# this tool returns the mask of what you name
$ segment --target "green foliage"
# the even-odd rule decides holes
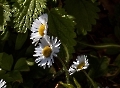
[[[13,63],[13,59],[12,55],[9,55],[5,53],[0,53],[1,65],[1,67],[5,70],[10,71]]]
[[[16,40],[15,49],[17,50],[21,49],[21,48],[25,42],[27,38],[28,34],[28,32],[24,33],[19,33]]]
[[[13,81],[16,81],[21,83],[22,82],[23,82],[22,76],[19,71],[14,71],[16,70],[10,72],[10,74],[11,78],[12,76]]]
[[[15,24],[14,28],[17,28],[17,31],[20,32],[24,32],[25,33],[29,27],[30,30],[31,25],[35,18],[36,19],[42,12],[44,12],[45,7],[46,9],[46,0],[14,0],[15,3],[14,3],[12,11],[13,11],[14,15],[12,15],[16,18],[14,20]]]
[[[26,62],[26,58],[22,58],[18,59],[18,60],[15,65],[14,69],[20,71],[29,71],[29,68]]]
[[[69,14],[74,16],[75,18],[76,24],[77,22],[76,28],[77,26],[77,30],[79,34],[83,34],[86,35],[87,33],[87,31],[91,31],[92,29],[92,24],[96,25],[94,24],[96,24],[96,20],[94,20],[98,18],[98,16],[97,12],[99,12],[99,9],[96,4],[91,2],[92,1],[82,0],[66,0],[65,3],[65,5],[66,3],[65,8]]]
[[[102,75],[106,75],[106,74],[108,71],[108,67],[110,59],[108,57],[104,56],[105,57],[97,58],[92,58],[93,61],[90,60],[91,64],[91,67],[92,65],[90,72],[89,70],[89,75],[92,77],[100,77]],[[98,59],[99,59],[99,60],[98,61]],[[97,70],[97,71],[96,72],[96,70]],[[99,73],[101,74],[98,74]]]
[[[74,30],[75,23],[72,16],[68,15],[67,14],[64,9],[60,8],[54,8],[52,9],[51,9],[49,13],[49,17],[47,18],[49,18],[48,23],[49,27],[49,31],[52,35],[56,36],[60,39],[63,46],[67,54],[67,61],[69,60],[69,56],[72,54],[70,53],[74,53],[74,49],[73,45],[74,47],[76,43],[74,39],[76,36]]]
[[[120,19],[120,1],[118,0],[103,0],[45,0],[0,0],[0,78],[6,81],[7,88],[96,88],[99,86],[102,88],[107,86],[111,88],[115,87],[120,88],[120,82],[119,78],[120,74]],[[35,19],[36,19],[44,13],[48,14],[48,20],[47,25],[48,27],[47,34],[51,36],[57,37],[61,43],[60,48],[60,52],[58,53],[58,57],[53,57],[54,62],[50,68],[46,67],[44,70],[43,67],[39,67],[37,63],[35,63],[35,57],[33,57],[35,48],[38,47],[38,44],[35,45],[31,43],[33,41],[29,39],[31,34],[31,26]],[[87,55],[89,65],[87,69],[82,70],[78,71],[71,75],[69,75],[68,69],[76,60],[77,55]],[[47,62],[41,62],[44,64]]]
[[[4,31],[3,32],[6,30],[5,26],[7,25],[7,21],[10,21],[10,17],[12,16],[10,7],[7,1],[5,0],[1,0],[0,3],[0,31]]]

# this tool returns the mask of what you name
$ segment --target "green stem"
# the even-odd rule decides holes
[[[120,45],[114,44],[110,44],[98,45],[92,45],[81,42],[77,42],[80,44],[94,48],[112,48],[110,47],[115,48],[120,48]]]
[[[83,72],[89,80],[93,86],[95,88],[96,88],[96,86],[92,79],[91,79],[87,73],[83,70],[82,69]]]
[[[64,63],[61,59],[61,58],[58,57],[59,61],[61,62],[63,66],[63,70],[65,71],[66,79],[67,84],[71,83],[69,81],[69,74],[67,68]]]
[[[68,49],[65,44],[62,44],[66,52],[66,61],[68,64],[69,60],[69,56],[70,58],[69,54]]]

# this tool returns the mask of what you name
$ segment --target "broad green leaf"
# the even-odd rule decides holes
[[[98,77],[103,76],[108,72],[108,68],[110,60],[111,59],[106,56],[102,56],[104,57],[98,58],[94,59],[96,58],[91,58],[91,60],[89,60],[90,64],[91,64],[91,68],[89,72],[89,75],[93,78],[94,78]],[[97,71],[96,72],[96,70],[97,70]]]
[[[115,60],[114,63],[116,65],[119,67],[120,67],[120,53]]]
[[[73,76],[73,78],[74,82],[77,88],[83,88],[81,86]]]
[[[0,31],[3,31],[4,33],[5,29],[6,24],[7,26],[7,21],[10,21],[10,16],[13,16],[11,14],[11,10],[9,5],[7,1],[5,0],[1,0],[0,3]]]
[[[46,0],[14,0],[15,2],[15,4],[13,6],[13,10],[12,10],[14,14],[15,19],[14,20],[15,24],[14,28],[17,28],[17,31],[20,32],[26,32],[28,28],[30,28],[33,21],[35,19],[42,14],[40,13],[45,11],[44,10],[46,7]]]
[[[13,59],[12,55],[9,55],[5,53],[0,53],[1,66],[1,68],[5,70],[10,71],[13,64]]]
[[[92,27],[92,24],[96,24],[96,18],[98,18],[98,16],[97,12],[99,12],[99,9],[96,4],[90,1],[84,0],[66,0],[65,3],[65,8],[66,10],[69,14],[74,16],[76,20],[75,20],[77,24],[76,27],[77,27],[77,31],[80,35],[81,33],[85,35],[86,33],[87,35],[87,31],[91,31]]]
[[[70,54],[74,52],[74,46],[76,45],[76,41],[73,39],[77,36],[76,35],[74,31],[75,22],[74,21],[72,16],[68,15],[67,14],[64,9],[60,8],[54,8],[50,10],[48,17],[49,21],[48,19],[49,31],[51,34],[52,35],[56,37],[61,40],[61,44],[62,44],[66,52],[67,57],[67,61],[69,60],[69,56],[72,55]],[[61,52],[63,52],[62,50]]]
[[[18,59],[18,60],[15,65],[14,70],[23,71],[29,71],[29,68],[26,61],[26,58],[22,58]]]
[[[17,39],[16,40],[15,49],[17,50],[21,49],[21,48],[25,42],[27,38],[28,34],[28,32],[24,33],[18,33]]]
[[[18,71],[14,71],[16,70],[12,71],[8,74],[10,74],[10,77],[12,77],[13,81],[16,81],[20,83],[24,81],[23,80],[21,73]]]

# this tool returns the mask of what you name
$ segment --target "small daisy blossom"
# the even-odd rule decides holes
[[[59,45],[61,44],[60,41],[61,40],[58,40],[56,36],[55,40],[52,35],[51,39],[49,36],[46,36],[41,39],[40,40],[41,43],[38,44],[40,45],[36,47],[34,52],[37,54],[32,55],[38,58],[34,61],[39,64],[37,65],[41,67],[43,66],[44,70],[46,66],[47,64],[49,68],[52,64],[53,62],[54,64],[54,61],[53,56],[57,57],[57,54],[55,53],[58,53],[60,48]]]
[[[71,75],[77,71],[79,71],[83,69],[87,69],[88,65],[89,67],[88,59],[85,59],[88,57],[84,55],[80,55],[82,56],[77,56],[76,62],[72,62],[75,63],[70,67],[68,71],[69,71],[70,75]]]
[[[5,86],[6,82],[2,79],[0,81],[0,88],[6,88],[6,84]]]
[[[31,30],[32,32],[30,38],[31,39],[33,40],[32,44],[37,43],[41,37],[42,38],[44,35],[48,34],[47,33],[48,24],[47,26],[48,19],[48,15],[46,14],[41,15],[40,18],[39,16],[37,20],[36,18],[32,25]]]

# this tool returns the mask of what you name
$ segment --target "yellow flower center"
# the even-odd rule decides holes
[[[38,30],[39,33],[42,37],[44,35],[45,25],[42,24],[42,26],[41,24]]]
[[[52,50],[49,46],[45,46],[43,49],[42,53],[45,57],[49,57],[52,51]]]
[[[85,63],[84,62],[80,63],[77,67],[78,69],[82,69],[85,65]]]

